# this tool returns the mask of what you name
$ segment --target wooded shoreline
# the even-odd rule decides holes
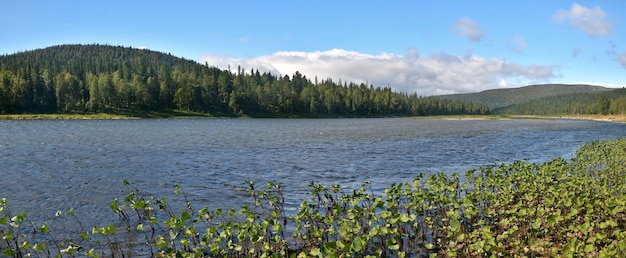
[[[189,118],[332,118],[381,118],[381,116],[363,117],[329,116],[319,116],[313,117],[294,114],[295,115],[276,117],[259,117],[242,115],[240,116],[194,112],[172,111],[174,112],[128,112],[115,114],[113,113],[97,113],[75,114],[0,114],[0,120],[77,120],[100,119],[104,120],[113,119],[166,119]],[[557,116],[510,115],[454,115],[444,116],[406,116],[406,118],[429,118],[469,120],[474,119],[494,120],[503,119],[563,119],[586,120],[608,122],[615,122],[626,123],[626,115],[579,115]]]

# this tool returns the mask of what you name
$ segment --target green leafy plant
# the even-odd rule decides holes
[[[194,208],[181,187],[175,186],[173,192],[185,201],[183,209],[173,209],[164,198],[147,197],[128,182],[123,183],[131,189],[126,197],[113,200],[109,208],[119,217],[119,222],[109,226],[94,226],[73,240],[56,240],[47,223],[36,225],[24,213],[12,214],[6,199],[0,199],[0,231],[2,255],[17,257],[37,256],[42,257],[81,256],[96,257],[144,255],[159,257],[399,257],[432,256],[465,257],[504,256],[563,256],[620,257],[626,254],[626,139],[588,143],[579,149],[571,160],[557,158],[541,164],[520,161],[467,171],[464,176],[442,174],[418,175],[410,182],[393,184],[381,192],[375,192],[367,181],[356,189],[344,189],[337,185],[325,186],[311,182],[311,193],[292,213],[286,211],[282,185],[271,182],[262,187],[246,181],[252,204],[236,210]],[[80,223],[72,208],[65,212],[59,211],[57,215],[66,219],[65,223]]]

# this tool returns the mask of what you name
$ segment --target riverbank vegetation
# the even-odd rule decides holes
[[[361,117],[472,114],[485,114],[489,112],[486,105],[467,103],[392,91],[388,85],[384,87],[324,78],[308,78],[296,71],[293,75],[278,75],[253,69],[249,70],[240,67],[224,70],[211,66],[153,51],[128,47],[101,45],[62,45],[0,56],[0,114],[57,114],[114,113],[170,112],[174,111],[206,113],[212,116],[286,117],[295,116],[338,116]]]
[[[617,122],[626,123],[626,115],[607,115],[592,114],[588,115],[551,115],[547,116],[529,115],[509,115],[511,116],[503,115],[499,115],[487,116],[490,117],[495,117],[517,119],[562,119],[585,120],[606,122]]]
[[[218,114],[214,115],[206,113],[197,112],[175,111],[163,112],[131,110],[124,111],[124,110],[107,113],[92,113],[90,112],[82,113],[42,114],[0,114],[0,120],[72,120],[95,119],[127,119],[150,118],[203,118],[226,117],[233,117],[235,116],[224,114]]]
[[[230,257],[400,257],[431,256],[466,257],[509,256],[620,257],[626,254],[626,139],[590,142],[580,148],[570,160],[559,158],[543,163],[520,161],[472,170],[463,175],[453,174],[418,175],[412,181],[393,184],[381,192],[374,192],[366,181],[360,189],[343,189],[338,185],[324,186],[311,182],[311,194],[294,209],[286,209],[283,194],[289,188],[270,182],[264,188],[246,181],[251,204],[235,210],[200,208],[187,200],[180,211],[172,208],[165,197],[146,196],[127,182],[129,193],[123,198],[113,200],[109,208],[119,217],[119,224],[88,227],[74,239],[60,239],[51,232],[47,223],[38,224],[29,220],[26,212],[13,213],[6,198],[0,202],[0,247],[3,255],[16,257],[85,256],[93,257],[146,255],[162,257],[200,257],[207,256]],[[66,217],[66,223],[81,223],[71,210],[57,212],[57,216]],[[187,199],[183,189],[175,187],[174,192]]]

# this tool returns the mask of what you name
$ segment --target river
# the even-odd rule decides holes
[[[307,197],[309,183],[314,182],[329,186],[337,183],[347,190],[359,187],[363,181],[370,181],[377,191],[393,183],[409,181],[420,173],[462,173],[473,168],[524,159],[539,163],[555,157],[569,158],[585,141],[622,138],[626,132],[626,124],[589,121],[555,119],[535,120],[480,120],[413,118],[383,118],[379,119],[204,119],[86,120],[0,121],[0,170],[2,174],[0,198],[6,197],[14,214],[24,209],[31,220],[55,222],[55,211],[73,208],[83,224],[105,226],[118,218],[108,208],[113,198],[123,198],[130,190],[121,183],[126,180],[146,195],[155,197],[172,196],[172,186],[179,185],[195,203],[195,207],[224,208],[239,207],[247,197],[244,181],[249,180],[261,184],[270,181],[283,183],[288,206],[293,210],[302,199]]]

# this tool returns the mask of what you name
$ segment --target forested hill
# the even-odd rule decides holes
[[[624,88],[618,89],[614,89],[597,86],[584,85],[545,84],[547,85],[534,85],[518,88],[489,90],[476,93],[445,95],[439,96],[448,100],[461,101],[465,101],[485,104],[489,106],[491,114],[518,115],[552,115],[611,114],[624,114],[626,111],[626,91]]]
[[[280,76],[256,70],[245,71],[239,67],[235,71],[225,70],[158,52],[127,47],[103,45],[61,45],[47,48],[0,56],[0,113],[64,113],[115,112],[132,110],[159,111],[183,110],[217,114],[268,116],[300,115],[307,116],[355,116],[485,114],[489,112],[488,106],[432,97],[423,97],[412,94],[394,92],[388,87],[383,88],[348,82],[335,82],[330,79],[312,81],[298,72],[292,75]]]
[[[475,93],[455,94],[445,95],[439,96],[446,99],[473,102],[486,104],[492,110],[524,103],[531,101],[554,96],[560,96],[570,94],[591,94],[600,92],[609,91],[610,89],[603,87],[587,85],[544,84],[540,85],[532,85],[523,87],[515,88],[493,89]]]
[[[549,96],[518,104],[492,110],[494,114],[540,115],[587,115],[591,114],[612,115],[623,115],[626,111],[626,89],[620,88],[618,89],[608,89],[604,91],[588,93],[575,93]]]

